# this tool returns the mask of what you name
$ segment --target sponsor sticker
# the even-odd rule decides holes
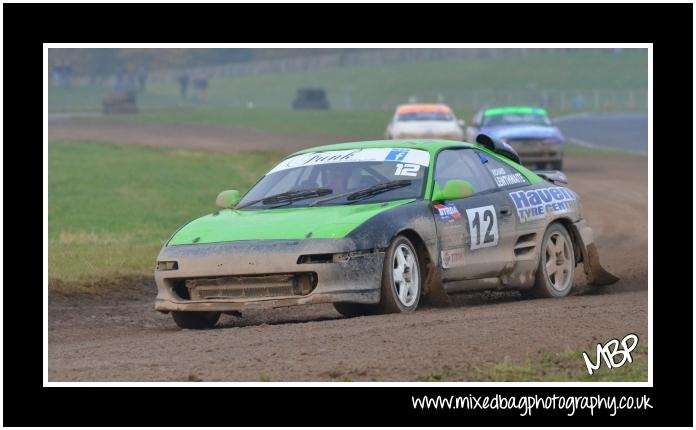
[[[559,214],[566,213],[577,208],[577,201],[573,192],[567,188],[561,187],[550,187],[523,191],[510,192],[509,195],[515,205],[520,222],[526,222],[545,218],[547,214]]]
[[[493,177],[498,186],[502,187],[516,184],[525,183],[526,181],[522,174],[518,173],[513,173],[515,174],[510,174]]]
[[[269,174],[284,170],[300,167],[326,164],[352,162],[400,162],[422,166],[429,166],[430,154],[426,151],[414,149],[390,148],[367,148],[362,149],[316,152],[297,155],[284,160],[271,170]]]
[[[392,149],[387,155],[387,156],[384,161],[402,161],[406,156],[409,152],[409,150],[407,149]]]
[[[461,214],[453,203],[449,203],[445,204],[437,204],[433,206],[438,212],[439,216],[441,220],[446,221],[457,220],[461,218]]]
[[[441,255],[442,267],[446,269],[455,266],[459,266],[464,264],[465,260],[465,248],[456,248],[458,249],[445,250],[441,251]]]

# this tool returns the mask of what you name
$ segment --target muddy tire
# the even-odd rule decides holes
[[[546,230],[541,246],[539,259],[534,286],[530,293],[535,297],[558,298],[567,296],[574,286],[575,260],[572,238],[564,226],[559,223],[553,223]]]
[[[551,169],[560,171],[562,170],[563,164],[562,160],[557,161],[551,162]]]
[[[397,236],[386,250],[384,260],[380,302],[378,306],[379,313],[403,313],[415,311],[420,301],[423,282],[422,270],[419,257],[415,248],[408,238],[401,236]]]
[[[370,305],[358,303],[333,303],[334,308],[343,316],[349,318],[366,315],[374,314],[375,312],[374,305]]]
[[[220,318],[221,312],[185,312],[173,311],[172,316],[176,324],[183,329],[206,329],[214,327]]]

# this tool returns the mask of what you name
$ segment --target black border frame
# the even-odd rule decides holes
[[[42,236],[38,227],[42,212],[38,197],[43,171],[37,146],[43,140],[38,123],[42,43],[49,42],[412,42],[503,42],[608,43],[637,42],[654,44],[654,130],[659,130],[654,159],[654,249],[675,239],[656,227],[676,223],[675,214],[685,204],[669,195],[683,192],[692,181],[670,163],[660,164],[666,157],[665,143],[681,154],[687,150],[683,131],[666,112],[694,112],[684,87],[693,79],[693,4],[320,4],[66,4],[3,4],[5,119],[5,215],[6,237],[4,305],[4,424],[16,426],[115,426],[286,425],[320,426],[511,425],[522,426],[601,425],[634,426],[667,425],[692,426],[692,396],[687,381],[693,381],[692,350],[684,345],[685,336],[693,337],[692,289],[677,280],[668,281],[655,277],[653,329],[654,387],[650,388],[491,387],[479,388],[380,387],[164,388],[42,388],[42,320],[35,315],[41,298],[42,274],[36,267]],[[522,419],[516,411],[416,411],[411,408],[411,395],[466,395],[470,394],[649,395],[653,409],[610,417],[605,414],[567,416],[562,412],[540,413]],[[691,267],[690,253],[668,257],[654,253],[654,271],[661,272],[661,265]],[[176,22],[201,23],[195,32],[175,31]],[[540,22],[539,30],[519,32],[520,22]],[[423,27],[403,25],[416,19],[429,24]],[[127,32],[117,31],[124,22],[129,23]],[[669,339],[675,331],[681,339]]]

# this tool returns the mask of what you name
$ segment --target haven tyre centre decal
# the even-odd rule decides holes
[[[511,192],[509,195],[515,205],[520,222],[524,222],[541,219],[545,218],[547,213],[556,215],[568,212],[577,208],[576,197],[572,191],[563,187],[549,187],[523,191]]]
[[[479,207],[466,210],[471,241],[470,249],[472,250],[495,246],[498,244],[499,233],[498,228],[498,223],[495,209],[492,204],[487,206]]]

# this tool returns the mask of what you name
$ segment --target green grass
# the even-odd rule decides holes
[[[626,50],[618,55],[594,52],[575,51],[550,55],[539,54],[512,57],[430,61],[377,66],[348,67],[301,73],[257,75],[234,78],[212,78],[206,100],[189,99],[183,103],[188,106],[207,105],[215,106],[240,107],[251,101],[258,107],[275,108],[288,108],[297,88],[304,86],[319,86],[325,88],[330,102],[337,108],[348,107],[347,93],[350,93],[351,108],[362,110],[392,110],[395,104],[405,102],[411,95],[426,101],[434,101],[440,93],[447,102],[458,108],[475,104],[473,92],[478,91],[481,97],[485,97],[484,91],[498,91],[500,104],[508,102],[508,95],[514,99],[539,89],[573,91],[604,90],[647,90],[647,49]],[[71,111],[100,110],[102,97],[110,90],[102,86],[67,89],[51,87],[49,91],[49,111]],[[139,97],[139,106],[143,109],[173,107],[181,104],[177,81],[149,83],[146,92]]]
[[[180,225],[197,217],[215,210],[214,200],[219,191],[235,188],[245,190],[278,161],[283,154],[268,152],[245,152],[231,155],[175,150],[154,149],[121,145],[71,142],[57,142],[49,144],[49,289],[55,292],[69,292],[86,291],[125,277],[151,277],[157,252],[164,242]]]
[[[582,353],[587,352],[594,361],[595,346],[588,346],[585,350],[557,352],[542,352],[535,359],[529,358],[521,362],[513,362],[507,359],[495,364],[490,365],[455,368],[446,367],[440,370],[417,376],[417,381],[494,381],[498,382],[561,381],[595,382],[610,381],[648,381],[648,351],[646,345],[639,345],[632,353],[633,363],[626,362],[621,368],[608,369],[603,361],[599,370],[589,376]]]

